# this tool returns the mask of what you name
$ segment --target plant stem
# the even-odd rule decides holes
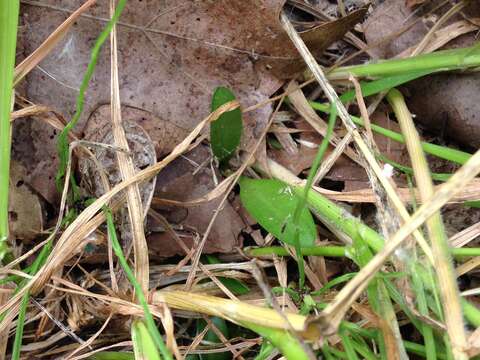
[[[124,255],[120,244],[117,237],[111,210],[105,207],[104,211],[107,223],[108,235],[112,245],[112,247],[125,273],[127,278],[133,286],[135,290],[135,294],[144,311],[144,315],[147,328],[151,336],[155,342],[162,355],[165,360],[173,360],[173,359],[162,338],[156,325],[153,317],[149,309],[147,301],[140,285],[128,264],[128,263]]]
[[[343,246],[314,246],[316,247],[302,248],[301,251],[304,256],[314,256],[337,257],[349,257],[349,247]],[[281,256],[290,256],[290,254],[284,247],[278,246],[269,246],[265,247],[249,247],[243,250],[247,256],[254,257],[270,256],[274,255]],[[455,258],[459,258],[480,256],[480,247],[470,248],[458,248],[450,247],[449,250],[451,255]],[[369,244],[374,250],[376,245],[376,241],[371,241],[370,239]]]
[[[398,75],[407,73],[425,71],[448,71],[480,66],[480,48],[474,44],[474,46],[460,49],[446,50],[439,51],[428,54],[402,59],[395,59],[383,61],[376,63],[360,65],[340,67],[333,70],[328,74],[329,80],[347,80],[351,74],[357,77],[380,77]]]
[[[306,256],[316,256],[339,257],[344,257],[347,251],[345,246],[318,246],[317,247],[305,248],[301,249],[302,254]],[[246,255],[254,257],[267,256],[275,255],[280,256],[290,256],[289,252],[283,247],[279,246],[271,246],[267,247],[248,248],[244,250]]]
[[[0,263],[10,251],[7,242],[9,230],[8,222],[8,204],[9,182],[10,158],[10,132],[10,113],[12,106],[12,89],[16,47],[17,29],[19,10],[19,0],[0,0]]]
[[[301,195],[294,212],[293,218],[293,222],[295,226],[295,249],[298,263],[300,279],[300,288],[303,288],[305,279],[303,264],[303,255],[301,251],[299,238],[300,234],[299,225],[300,216],[306,204],[307,195],[313,184],[313,181],[317,172],[322,159],[328,147],[330,138],[334,128],[337,114],[336,108],[334,106],[329,117],[329,121],[326,133],[320,145],[314,160],[311,166],[303,194]]]
[[[276,347],[277,347],[287,360],[310,360],[309,357],[304,350],[301,344],[297,339],[297,338],[285,330],[270,328],[251,323],[246,322],[241,324],[243,326],[252,330],[268,340]]]
[[[76,102],[76,110],[74,115],[70,122],[68,122],[58,137],[57,149],[59,157],[59,169],[56,178],[57,188],[60,189],[63,187],[63,178],[65,175],[68,157],[68,134],[75,126],[83,112],[85,98],[85,94],[88,88],[90,80],[94,73],[100,51],[104,43],[109,36],[114,24],[117,22],[126,4],[126,0],[119,0],[113,15],[104,28],[97,39],[93,47],[87,69],[82,80]],[[75,191],[76,184],[72,188]],[[9,0],[1,0],[4,1],[11,1]]]

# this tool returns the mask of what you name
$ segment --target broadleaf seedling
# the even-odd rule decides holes
[[[219,160],[220,164],[225,163],[232,156],[239,145],[243,129],[242,118],[242,113],[239,107],[235,109],[224,113],[215,121],[210,126],[210,141],[212,150],[215,157]],[[223,87],[219,87],[215,89],[212,99],[211,110],[214,111],[224,104],[229,102],[235,100],[235,95],[227,88]]]

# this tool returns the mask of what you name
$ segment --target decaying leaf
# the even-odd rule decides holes
[[[302,69],[303,63],[280,26],[278,17],[285,0],[211,1],[168,1],[128,2],[118,28],[120,91],[123,104],[140,109],[181,129],[190,130],[209,112],[210,98],[216,86],[226,86],[233,90],[243,106],[250,106],[266,99],[282,85],[282,79]],[[41,68],[34,69],[27,78],[28,99],[54,108],[70,119],[75,110],[75,100],[84,71],[89,60],[91,47],[108,17],[108,1],[100,0],[88,13],[89,17],[81,16],[64,39],[41,64]],[[53,130],[44,125],[26,123],[15,139],[16,143],[25,141],[35,129],[35,140],[30,157],[21,159],[27,163],[42,166],[41,170],[31,169],[31,177],[36,189],[52,202],[56,199],[52,196],[53,180],[56,169],[55,138],[50,139]],[[33,52],[41,43],[72,11],[81,5],[82,0],[46,0],[39,3],[26,3],[23,13],[25,25],[28,29],[23,40],[26,54]],[[85,110],[75,130],[80,135],[90,115],[98,106],[109,102],[110,63],[108,58],[109,53],[105,47],[100,57],[95,74],[86,96]],[[338,39],[357,22],[361,20],[365,10],[360,10],[337,21],[318,26],[302,34],[314,53],[320,54],[329,44]],[[271,112],[272,106],[268,105],[244,116],[245,136],[243,142],[244,146],[261,133]],[[40,173],[49,181],[35,182]],[[151,133],[152,140],[157,143],[164,140]],[[48,164],[39,163],[48,158]]]
[[[43,228],[43,221],[42,210],[38,196],[31,191],[24,180],[25,176],[25,170],[21,165],[16,162],[12,161],[10,167],[9,205],[8,211],[9,217],[10,236],[14,239],[19,239],[26,243],[32,241],[36,236],[42,232]]]

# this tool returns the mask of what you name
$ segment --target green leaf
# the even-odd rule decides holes
[[[280,240],[290,245],[295,245],[295,228],[293,222],[293,214],[299,199],[292,188],[288,185],[280,181],[267,179],[257,180],[242,177],[239,182],[241,188],[240,197],[243,205],[251,216],[264,228]],[[299,238],[301,247],[313,247],[317,236],[316,228],[310,211],[305,207],[301,213],[299,223]]]
[[[228,160],[232,155],[240,143],[243,125],[242,124],[242,114],[240,109],[238,108],[225,113],[210,125],[210,137],[211,147],[214,154],[219,160],[221,162]],[[213,95],[211,110],[214,111],[222,105],[236,99],[235,96],[228,88],[222,87],[217,87]]]
[[[131,336],[133,344],[135,359],[162,360],[158,352],[156,345],[143,321],[139,320],[135,320],[131,326]]]
[[[203,354],[199,354],[200,360],[228,360],[232,358],[232,354],[228,351],[227,352]],[[221,333],[228,339],[229,337],[229,331],[228,326],[225,320],[221,318],[217,317],[211,317],[210,320]],[[207,331],[204,337],[204,340],[213,343],[217,343],[221,344],[222,342],[215,332],[211,329]],[[207,324],[205,320],[199,319],[197,322],[197,334],[201,333]]]
[[[242,295],[247,294],[250,290],[248,286],[244,283],[243,282],[233,278],[219,277],[218,276],[219,281],[225,286],[235,295]],[[217,264],[222,263],[215,256],[211,255],[206,255],[205,258],[207,259],[207,263],[210,264]]]

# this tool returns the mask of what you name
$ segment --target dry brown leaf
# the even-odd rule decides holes
[[[28,243],[41,233],[43,229],[43,221],[42,210],[38,196],[29,189],[25,181],[25,170],[21,165],[12,160],[10,167],[9,205],[9,218],[10,236],[14,239],[18,239]]]
[[[220,175],[212,173],[209,162],[199,169],[199,165],[208,161],[210,154],[207,148],[199,146],[180,159],[175,160],[162,172],[162,176],[157,179],[156,197],[164,199],[188,202],[200,198],[215,188],[214,177]],[[214,212],[218,206],[220,198],[207,202],[194,206],[185,207],[173,206],[154,206],[158,211],[162,213],[176,230],[183,235],[182,238],[189,247],[193,246],[193,241],[198,234],[203,234]],[[202,253],[209,253],[220,252],[225,253],[232,252],[237,247],[241,245],[239,234],[245,225],[240,217],[231,205],[227,202],[218,215],[218,220],[214,224]],[[171,256],[177,254],[184,254],[169,233],[158,223],[150,219],[146,229],[151,232],[148,238],[149,249],[158,256]]]
[[[231,87],[244,107],[250,106],[266,99],[282,85],[281,79],[302,68],[303,63],[281,28],[278,19],[284,0],[251,0],[233,3],[227,0],[215,1],[169,1],[160,2],[128,2],[118,28],[119,67],[120,71],[120,93],[123,104],[151,113],[154,118],[188,132],[209,112],[210,98],[214,88],[220,85]],[[34,69],[28,77],[27,91],[32,101],[50,106],[70,118],[75,110],[75,100],[90,54],[90,50],[108,15],[107,0],[100,0],[89,12],[90,17],[80,17],[73,28],[42,64],[42,70]],[[48,0],[40,2],[27,0],[24,11],[25,26],[36,31],[27,31],[24,40],[26,54],[34,51],[53,29],[61,23],[70,10],[81,4],[81,0]],[[23,123],[16,142],[25,141],[33,131],[35,135],[32,154],[24,162],[41,166],[41,170],[31,169],[33,179],[41,175],[50,181],[38,182],[38,192],[49,193],[56,169],[55,140],[50,138],[52,130],[44,125]],[[100,105],[110,102],[108,85],[110,76],[107,52],[103,51],[86,97],[85,111],[76,129],[80,134],[90,114]],[[338,39],[363,17],[364,9],[334,22],[327,23],[304,33],[305,39],[319,54],[332,42]],[[245,144],[260,134],[271,112],[271,105],[267,106],[245,115]],[[162,140],[151,133],[154,143]],[[292,65],[288,73],[285,65]]]

